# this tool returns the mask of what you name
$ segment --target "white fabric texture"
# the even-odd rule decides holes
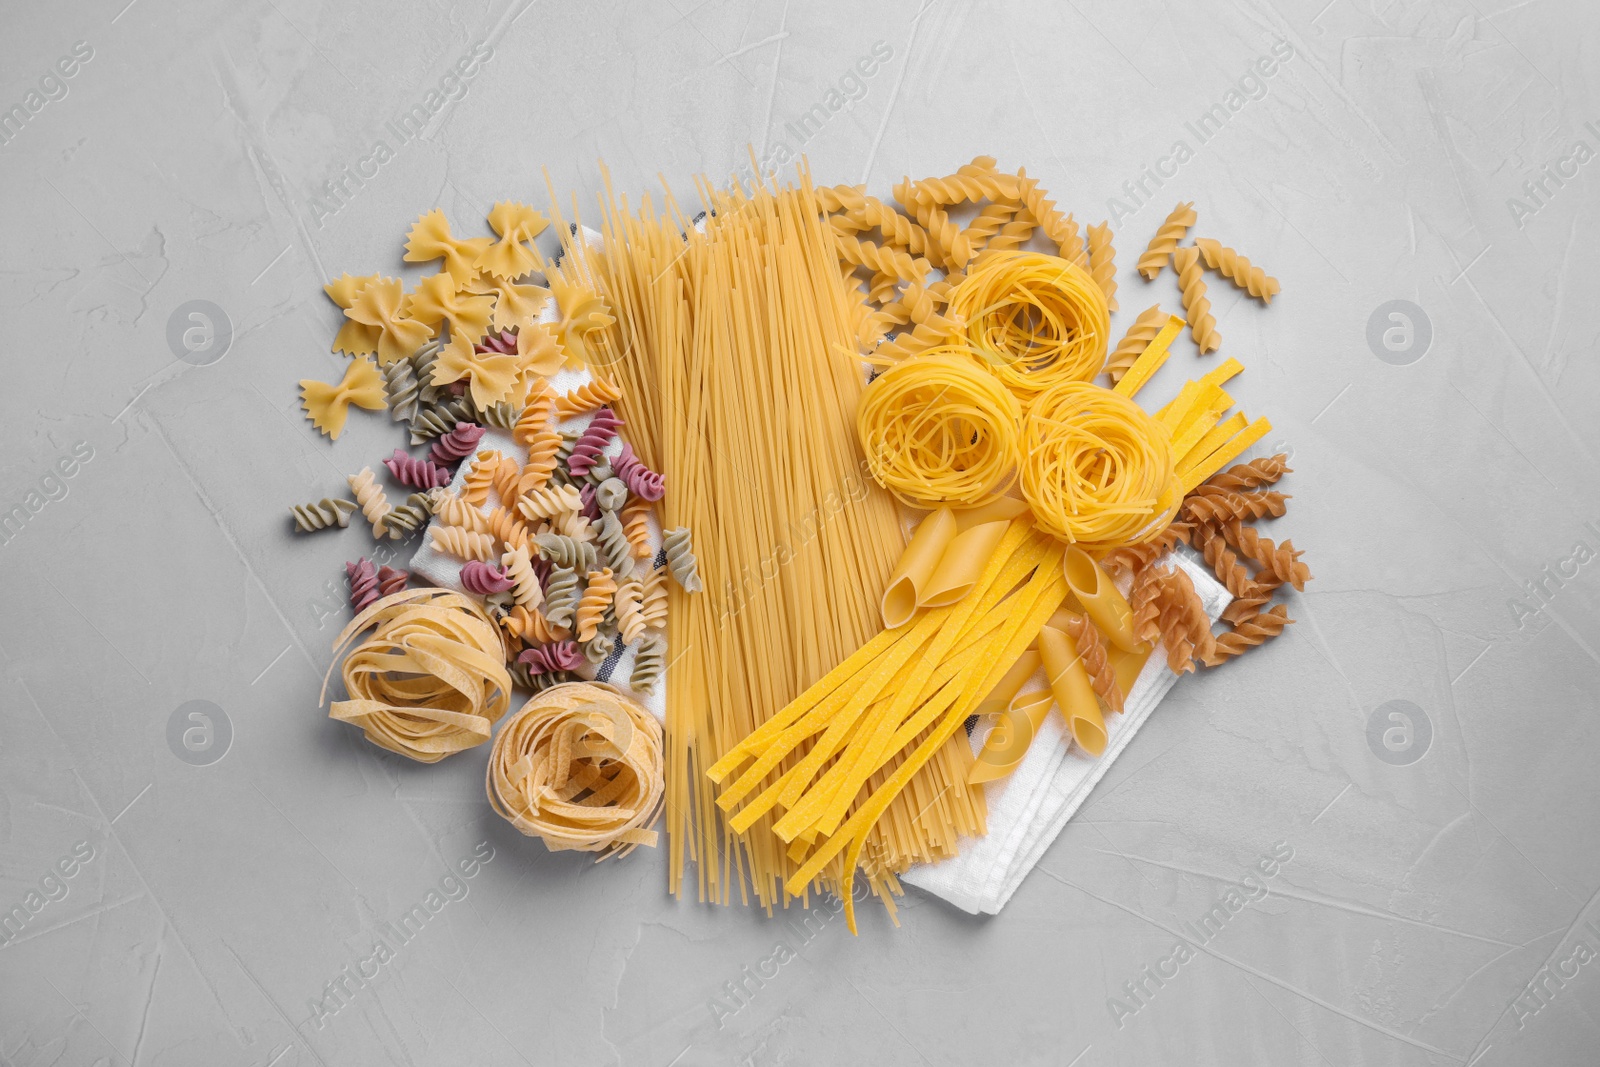
[[[946,861],[912,868],[900,879],[973,914],[998,914],[1064,826],[1178,678],[1167,667],[1163,648],[1158,644],[1127,695],[1123,713],[1107,717],[1108,742],[1104,754],[1097,760],[1072,745],[1060,712],[1052,709],[1015,772],[986,786],[987,836],[962,840],[960,854]],[[1181,549],[1166,558],[1189,573],[1210,617],[1216,620],[1232,598],[1203,565]],[[970,738],[977,753],[993,724],[980,721]],[[1024,692],[1048,687],[1042,667],[1024,688]]]
[[[627,686],[635,658],[637,645],[623,645],[619,636],[617,650],[603,662],[596,664],[585,661],[574,673],[583,678],[609,683],[634,697],[660,719],[665,720],[665,677],[660,678],[651,694],[639,693]],[[415,575],[441,587],[448,588],[481,602],[482,598],[466,591],[460,583],[462,561],[432,548],[431,530],[440,523],[435,518],[430,524],[412,558],[410,568]],[[526,457],[526,449],[516,443],[509,430],[486,427],[477,450],[492,449],[521,461]],[[550,388],[559,395],[593,380],[587,369],[563,369],[549,379]],[[653,509],[649,521],[652,559],[635,561],[635,574],[664,563],[661,528]],[[582,430],[592,419],[592,413],[583,413],[555,424],[559,430]],[[623,441],[627,439],[628,429],[625,424],[606,450],[606,456],[613,458],[620,454]],[[462,461],[451,484],[451,490],[459,491],[471,466],[471,456]],[[558,317],[552,300],[547,302],[541,317],[541,322],[553,322]],[[486,512],[501,501],[491,488],[488,502],[481,510]],[[600,236],[585,229],[585,235],[595,242]],[[666,631],[653,631],[664,640]]]

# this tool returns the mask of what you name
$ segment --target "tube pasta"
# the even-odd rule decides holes
[[[1014,696],[999,716],[973,766],[969,781],[974,784],[996,780],[1012,773],[1021,763],[1050,710],[1057,703],[1053,690],[1044,689]],[[1029,652],[1035,671],[1039,662],[1038,652]]]
[[[1129,603],[1103,568],[1078,546],[1069,546],[1064,553],[1063,570],[1069,588],[1089,619],[1112,643],[1126,651],[1135,651],[1142,645],[1132,631],[1132,615]]]
[[[1019,764],[1050,705],[1049,699],[1037,718],[1025,711],[1026,719],[1019,719],[1017,695],[1043,663],[1037,649],[1028,649],[1022,654],[980,705],[980,714],[995,715],[996,721],[969,773],[968,782],[974,784],[995,780],[1008,774]],[[1025,721],[1029,726],[1024,734],[1019,729]]]
[[[977,507],[954,510],[954,515],[959,529],[962,533],[975,526],[999,520],[1009,520],[1028,513],[1027,502],[1017,497],[1006,496]]]
[[[998,547],[1009,525],[1009,520],[1001,519],[971,527],[955,536],[945,548],[931,577],[927,579],[918,607],[945,607],[960,601],[974,588],[988,561]]]
[[[881,611],[885,627],[892,629],[900,627],[910,620],[922,602],[926,587],[938,568],[947,548],[957,536],[956,522],[948,506],[935,510],[923,519],[901,556],[881,599]]]
[[[1061,631],[1047,626],[1039,632],[1039,651],[1052,692],[1063,713],[1074,741],[1089,754],[1097,757],[1103,754],[1108,738],[1096,695],[1082,659],[1071,637]]]

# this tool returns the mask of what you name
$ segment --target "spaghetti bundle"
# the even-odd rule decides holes
[[[674,659],[667,676],[666,750],[670,888],[682,894],[685,877],[697,878],[700,897],[725,902],[748,894],[768,909],[817,884],[840,889],[846,873],[839,857],[796,884],[800,861],[771,830],[772,813],[734,829],[718,807],[706,769],[879,631],[880,599],[905,543],[892,497],[874,484],[856,438],[854,417],[865,386],[855,338],[867,305],[841,273],[836,242],[806,170],[794,186],[765,183],[716,190],[700,185],[701,213],[682,212],[669,193],[661,210],[648,197],[637,209],[608,194],[602,201],[601,241],[586,241],[558,219],[568,244],[558,272],[600,291],[617,322],[591,335],[596,358],[638,406],[625,410],[640,454],[674,486],[663,502],[662,526],[693,528],[704,592],[692,597],[669,585],[669,637]],[[905,777],[864,839],[861,867],[880,896],[896,890],[895,873],[956,853],[960,838],[984,833],[983,792],[966,784],[972,756],[963,738],[950,738]],[[872,790],[895,773],[897,754],[873,773]]]
[[[413,589],[381,598],[359,613],[335,640],[334,659],[370,628],[373,633],[353,645],[343,662],[342,675],[349,699],[332,703],[330,717],[359,726],[371,743],[421,762],[430,763],[489,740],[492,726],[509,707],[512,684],[504,663],[504,648],[497,627],[470,598],[441,589]]]
[[[1167,428],[1129,399],[1088,382],[1064,382],[1038,395],[1029,406],[1023,423],[1021,489],[1039,527],[1059,539],[1092,550],[1106,550],[1146,541],[1160,534],[1173,517],[1182,500]]]
[[[897,364],[869,384],[858,408],[857,425],[873,478],[901,500],[915,507],[936,507],[943,504],[977,506],[1001,497],[1016,479],[1017,445],[1021,413],[1019,402],[969,354],[959,349],[935,349]]]
[[[1035,394],[1065,381],[1088,382],[1101,372],[1110,340],[1106,295],[1087,270],[1064,258],[1031,252],[997,252],[976,272],[965,278],[951,293],[947,313],[964,321],[963,338],[982,355],[995,375],[1026,402]]]
[[[493,809],[525,835],[540,837],[551,851],[573,850],[605,853],[599,859],[625,854],[638,845],[655,846],[658,834],[650,828],[663,808],[664,792],[661,725],[645,707],[607,684],[570,683],[557,685],[535,695],[504,726],[495,741],[486,774],[486,790]]]

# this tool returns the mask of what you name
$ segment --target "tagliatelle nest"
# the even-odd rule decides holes
[[[504,649],[498,629],[477,604],[465,597],[443,589],[415,589],[379,599],[357,615],[334,642],[335,664],[348,646],[341,673],[349,699],[332,703],[330,717],[359,726],[371,743],[427,764],[488,741],[494,724],[509,708],[512,683],[504,663]],[[326,677],[319,706],[328,690]]]
[[[654,847],[658,834],[650,829],[665,803],[661,724],[645,707],[612,687],[597,683],[567,683],[552,687],[534,696],[509,720],[496,738],[486,776],[486,792],[493,808],[524,835],[540,837],[551,851],[574,850],[605,853],[599,859],[625,854],[640,844]]]

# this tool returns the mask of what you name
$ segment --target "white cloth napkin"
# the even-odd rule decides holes
[[[1096,760],[1072,744],[1059,711],[1049,713],[1018,768],[1009,776],[986,785],[987,836],[962,841],[959,855],[943,862],[915,867],[900,878],[972,914],[997,914],[1177,679],[1167,667],[1163,647],[1156,647],[1125,700],[1125,712],[1107,717],[1108,741],[1104,754]],[[1204,566],[1182,549],[1166,558],[1189,573],[1211,619],[1218,618],[1232,598]],[[981,720],[970,737],[975,752],[980,750],[993,724]],[[1042,668],[1022,691],[1048,687]]]
[[[628,685],[637,649],[635,645],[623,645],[619,638],[616,648],[607,659],[598,664],[584,662],[573,672],[580,677],[609,683],[631,695],[664,722],[665,716],[665,678],[659,679],[653,692],[647,694],[634,691]],[[481,602],[482,598],[466,591],[460,581],[462,561],[432,548],[431,530],[440,523],[434,518],[422,537],[410,563],[412,573],[436,585],[456,591]],[[476,450],[493,449],[521,461],[526,457],[526,449],[516,443],[510,431],[486,426]],[[565,393],[594,379],[586,369],[563,369],[549,379],[550,388],[557,394]],[[652,560],[635,560],[636,574],[643,567],[665,565],[660,525],[653,510],[649,519],[650,545],[655,550]],[[592,413],[584,413],[556,424],[559,430],[582,430],[592,419]],[[606,449],[606,456],[616,458],[629,433],[625,424]],[[451,484],[453,490],[459,491],[471,466],[471,456],[462,461]],[[558,316],[552,300],[547,302],[541,317],[541,322],[554,322]],[[488,503],[481,508],[485,513],[501,501],[491,488]],[[598,242],[600,236],[585,228],[583,232],[589,240]]]

